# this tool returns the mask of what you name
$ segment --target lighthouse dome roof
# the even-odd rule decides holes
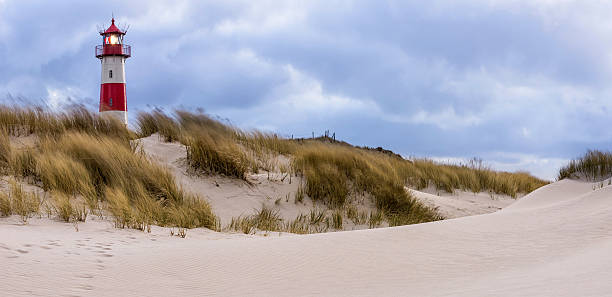
[[[100,33],[102,35],[110,33],[114,33],[125,34],[125,32],[121,31],[115,24],[115,22],[114,17],[111,21],[111,25],[104,31]]]

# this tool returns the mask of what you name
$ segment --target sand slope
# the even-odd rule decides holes
[[[434,189],[427,189],[422,191],[406,188],[412,195],[426,204],[435,208],[444,218],[449,219],[467,216],[491,213],[502,209],[516,202],[518,200],[506,195],[491,194],[486,192],[476,193],[458,190],[454,193],[441,192]],[[424,191],[429,190],[429,192]]]
[[[494,213],[410,226],[298,236],[285,234],[266,237],[222,234],[203,230],[191,230],[187,239],[170,237],[165,229],[155,228],[151,235],[131,230],[117,230],[105,222],[90,222],[81,226],[78,233],[71,225],[34,219],[29,226],[20,226],[3,219],[0,228],[0,256],[3,266],[0,270],[0,291],[2,295],[173,296],[215,295],[220,296],[492,296],[611,296],[612,289],[612,185],[594,191],[591,184],[565,180],[544,187],[525,197],[506,209]]]

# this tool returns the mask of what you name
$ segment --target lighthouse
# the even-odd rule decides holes
[[[127,125],[127,106],[125,72],[125,60],[131,56],[131,46],[123,44],[123,38],[126,32],[119,29],[115,24],[114,18],[112,18],[110,26],[105,30],[99,31],[102,38],[102,44],[95,47],[95,55],[101,62],[101,76],[100,99],[99,111],[103,115],[111,115]]]

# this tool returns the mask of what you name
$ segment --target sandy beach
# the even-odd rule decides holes
[[[11,238],[0,243],[0,256],[5,264],[0,279],[0,289],[7,296],[118,296],[216,295],[221,296],[374,296],[603,296],[611,291],[612,263],[608,255],[612,245],[612,228],[609,223],[612,216],[612,186],[594,190],[592,183],[564,180],[539,189],[504,209],[494,213],[408,226],[306,235],[269,233],[266,237],[218,233],[203,229],[191,230],[187,238],[171,237],[167,228],[155,228],[151,234],[130,230],[115,229],[110,223],[92,220],[79,226],[79,233],[71,225],[35,218],[25,227],[13,219],[2,219],[1,238]]]

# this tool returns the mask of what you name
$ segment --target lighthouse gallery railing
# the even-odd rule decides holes
[[[109,55],[113,55],[129,57],[131,56],[131,47],[130,45],[120,44],[108,44],[106,45],[100,45],[96,46],[95,51],[95,55],[97,58],[101,58],[103,56]]]

